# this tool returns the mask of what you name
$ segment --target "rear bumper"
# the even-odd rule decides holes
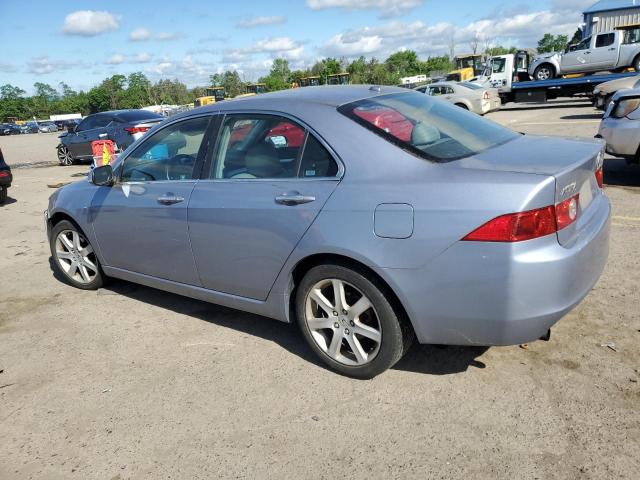
[[[423,270],[386,270],[387,277],[391,279],[408,313],[420,343],[463,345],[511,345],[537,340],[586,296],[600,277],[607,260],[609,245],[610,206],[606,196],[600,195],[592,207],[597,209],[574,243],[568,248],[559,244],[555,235],[513,244],[474,242],[457,242]]]
[[[614,156],[627,157],[635,157],[639,150],[640,142],[640,136],[638,133],[640,130],[640,121],[623,118],[620,119],[608,117],[601,121],[598,135],[606,141],[606,152]]]
[[[10,172],[8,176],[0,176],[0,187],[7,188],[8,188],[11,186],[12,180],[12,176]]]

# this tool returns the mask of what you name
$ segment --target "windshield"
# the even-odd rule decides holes
[[[473,90],[480,90],[484,88],[484,87],[475,83],[471,82],[461,82],[460,85],[470,89]]]
[[[518,135],[512,131],[472,113],[450,104],[416,92],[392,94],[364,99],[338,107],[339,112],[400,147],[424,158],[441,162],[454,160],[470,156],[515,139]]]

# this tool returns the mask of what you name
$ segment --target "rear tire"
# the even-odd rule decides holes
[[[6,187],[0,187],[0,204],[3,204],[6,200],[8,195]]]
[[[537,67],[534,72],[534,81],[540,81],[549,80],[555,78],[556,74],[555,69],[551,64],[546,63]]]
[[[314,267],[304,276],[297,289],[295,303],[298,324],[305,339],[316,355],[333,370],[341,374],[358,379],[370,379],[390,368],[399,361],[413,343],[414,335],[411,325],[392,307],[393,300],[384,287],[364,271],[336,264],[327,264]]]
[[[636,72],[640,72],[640,55],[638,55],[634,60],[632,65],[635,71]]]
[[[74,164],[74,160],[71,154],[66,146],[62,145],[57,148],[57,155],[60,166],[70,166]]]
[[[52,228],[50,240],[50,247],[55,270],[68,283],[77,288],[87,290],[96,290],[104,285],[104,275],[94,249],[82,231],[75,225],[67,220],[62,220]]]

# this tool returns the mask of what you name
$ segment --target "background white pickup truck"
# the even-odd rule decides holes
[[[634,27],[607,32],[603,32],[586,38],[576,45],[572,45],[563,53],[553,53],[535,57],[529,67],[529,74],[536,80],[546,80],[567,74],[596,72],[601,71],[621,71],[627,68],[632,67],[640,73],[640,27]]]

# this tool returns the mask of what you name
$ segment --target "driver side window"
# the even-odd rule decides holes
[[[135,149],[124,161],[120,178],[122,182],[141,181],[153,181],[186,180],[192,179],[196,162],[209,122],[210,117],[199,117],[173,124],[156,132]]]

